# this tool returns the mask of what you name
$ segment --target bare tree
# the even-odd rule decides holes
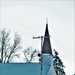
[[[23,51],[24,53],[25,58],[26,62],[31,62],[32,61],[37,57],[38,53],[37,49],[33,49],[32,47],[29,47],[27,48]]]
[[[10,31],[7,31],[4,29],[0,31],[0,54],[1,58],[0,56],[0,62],[5,62],[3,63],[8,62],[9,62],[11,57],[13,56],[17,56],[19,55],[14,53],[16,52],[22,48],[20,45],[21,41],[21,40],[20,36],[16,33],[15,32],[14,41],[12,41],[13,43],[11,46],[10,41],[9,34],[10,36]]]
[[[20,36],[16,33],[15,34],[14,38],[14,42],[13,45],[9,48],[11,49],[9,54],[8,57],[7,63],[8,62],[9,63],[11,57],[17,50],[23,48],[20,46],[21,40]],[[14,55],[17,56],[19,55]]]
[[[6,59],[6,50],[8,49],[9,45],[9,39],[10,41],[9,34],[10,34],[9,31],[7,33],[4,28],[0,33],[0,52],[1,54],[0,53],[1,57],[0,63],[1,62],[5,61],[4,60],[4,56]]]

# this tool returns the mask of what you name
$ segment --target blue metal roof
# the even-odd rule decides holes
[[[0,75],[40,75],[40,64],[38,63],[0,63]],[[48,71],[50,67],[49,65],[45,65],[44,64],[43,69],[42,71],[43,75],[47,75]]]

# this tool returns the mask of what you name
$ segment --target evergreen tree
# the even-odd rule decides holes
[[[62,61],[58,55],[59,55],[57,51],[55,49],[54,52],[54,57],[53,62],[54,68],[56,72],[57,75],[66,75],[64,70],[65,66],[64,66]]]

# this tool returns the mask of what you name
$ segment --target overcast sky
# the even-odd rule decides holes
[[[57,0],[49,1],[23,1],[19,0],[21,1],[15,0],[17,1],[10,0],[12,1],[6,0],[8,1],[4,0],[3,1],[1,0],[1,5],[0,9],[1,7],[0,16],[0,27],[4,27],[8,29],[10,29],[12,34],[15,32],[16,32],[20,35],[21,35],[22,40],[22,44],[24,47],[33,46],[34,48],[38,48],[40,50],[41,46],[40,48],[41,43],[40,45],[40,41],[39,39],[33,40],[32,37],[35,36],[39,36],[44,35],[46,24],[46,18],[48,18],[48,22],[49,32],[51,36],[52,49],[56,49],[59,53],[60,57],[64,63],[65,67],[66,66],[65,70],[67,75],[73,75],[74,73],[74,8],[75,10],[74,6],[74,2],[73,0],[67,1],[68,0],[64,1],[58,1],[60,0],[56,1]]]

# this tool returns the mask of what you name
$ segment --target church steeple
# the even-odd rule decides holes
[[[51,46],[50,37],[47,36],[49,36],[48,25],[48,21],[47,19],[46,24],[45,35],[44,34],[44,38],[45,36],[42,48],[42,53],[44,54],[45,53],[53,55],[52,54],[52,50]]]

